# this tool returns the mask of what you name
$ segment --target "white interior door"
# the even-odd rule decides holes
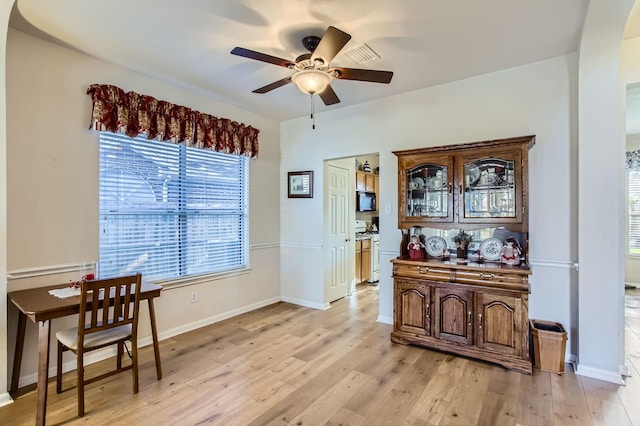
[[[352,231],[352,220],[350,200],[352,194],[349,176],[353,174],[349,169],[335,164],[328,164],[326,168],[326,183],[327,187],[325,209],[328,234],[327,260],[325,264],[325,276],[326,294],[329,302],[348,296],[350,284],[354,276],[354,265],[355,261],[354,242],[351,235]]]

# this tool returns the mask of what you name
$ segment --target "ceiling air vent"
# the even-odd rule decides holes
[[[380,56],[374,51],[366,44],[361,44],[344,52],[344,54],[356,64],[360,64],[376,59],[380,59]]]

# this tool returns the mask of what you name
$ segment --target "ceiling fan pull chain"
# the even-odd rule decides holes
[[[312,121],[312,129],[315,130],[315,122],[314,111],[314,107],[313,94],[310,94],[310,110],[311,112],[310,117]]]

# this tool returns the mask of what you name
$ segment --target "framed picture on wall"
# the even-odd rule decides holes
[[[288,172],[288,198],[313,198],[313,171],[300,171],[298,172]]]

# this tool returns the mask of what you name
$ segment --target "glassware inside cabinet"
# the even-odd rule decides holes
[[[514,177],[515,169],[515,162],[496,158],[487,158],[464,164],[464,210],[466,218],[479,218],[484,217],[489,218],[508,217],[512,218],[516,216],[516,185]]]
[[[447,167],[437,164],[422,164],[407,170],[407,216],[433,217],[438,218],[448,216],[448,197],[447,193],[448,175]]]

